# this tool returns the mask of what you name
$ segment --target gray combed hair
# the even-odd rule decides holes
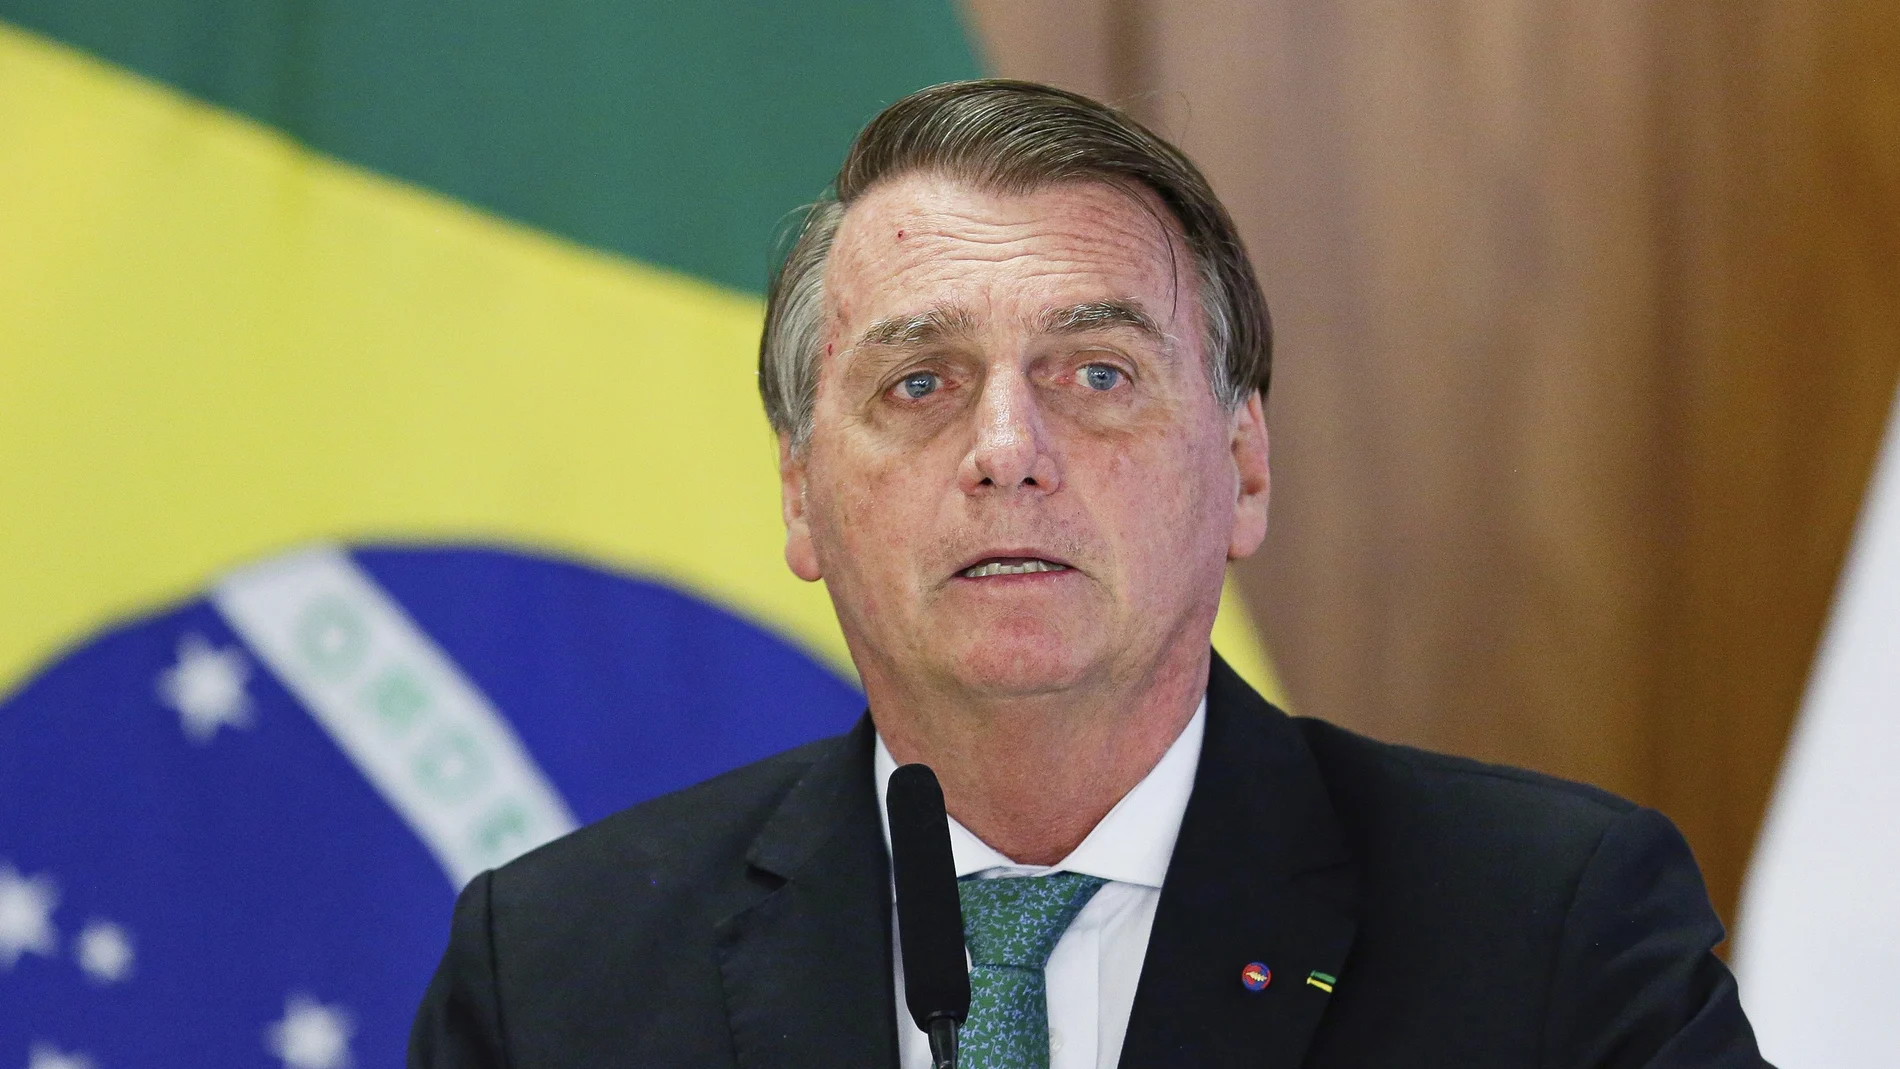
[[[760,393],[773,428],[801,449],[809,437],[826,324],[824,281],[826,262],[845,211],[876,184],[909,173],[941,173],[1002,193],[1027,193],[1061,182],[1096,181],[1150,189],[1172,211],[1197,267],[1211,381],[1217,400],[1229,408],[1242,404],[1251,393],[1268,391],[1271,363],[1271,325],[1266,302],[1235,225],[1202,174],[1179,149],[1116,109],[1053,87],[1003,78],[939,84],[906,96],[881,112],[857,136],[829,193],[807,209],[769,285],[759,364]]]

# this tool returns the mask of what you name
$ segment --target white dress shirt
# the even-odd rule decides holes
[[[1020,865],[1005,857],[951,817],[948,824],[957,876],[1000,878],[1074,872],[1108,880],[1080,912],[1055,947],[1046,967],[1051,1046],[1050,1069],[1114,1069],[1118,1064],[1160,892],[1192,788],[1203,739],[1206,705],[1204,697],[1193,718],[1151,771],[1097,825],[1070,854],[1055,866]],[[913,1022],[905,1006],[901,948],[894,953],[901,1069],[930,1069],[927,1036]],[[880,735],[874,765],[880,803],[896,764]],[[889,824],[880,804],[888,851]]]

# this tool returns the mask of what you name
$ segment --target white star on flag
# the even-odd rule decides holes
[[[105,985],[125,980],[130,976],[135,957],[128,933],[121,925],[96,919],[87,923],[75,939],[76,957],[81,968],[93,979]]]
[[[287,998],[284,1019],[270,1025],[266,1032],[266,1046],[290,1069],[347,1069],[352,1063],[349,1042],[355,1029],[352,1017],[340,1007],[326,1006],[304,994],[292,994]]]
[[[199,634],[192,633],[184,636],[177,647],[179,663],[159,675],[157,688],[160,699],[179,713],[183,730],[192,741],[201,744],[210,743],[220,727],[247,728],[252,724],[250,697],[244,688],[252,669],[238,647],[215,648]]]
[[[27,1069],[94,1069],[94,1064],[91,1059],[82,1054],[61,1052],[58,1048],[50,1044],[36,1042],[30,1048]]]
[[[51,957],[58,953],[58,937],[52,922],[52,915],[60,898],[52,877],[44,874],[24,878],[10,863],[0,862],[0,967],[11,970],[26,952]]]

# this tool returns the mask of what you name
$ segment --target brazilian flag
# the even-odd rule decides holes
[[[0,0],[0,1065],[47,1069],[280,1064],[295,1069],[397,1065],[413,1007],[443,942],[451,895],[472,874],[630,803],[848,725],[863,707],[826,594],[784,570],[773,440],[758,405],[753,368],[773,238],[824,188],[853,132],[882,106],[919,86],[978,74],[972,46],[948,0],[708,0],[680,3],[296,0]],[[1229,600],[1215,642],[1263,690],[1273,687],[1246,618]]]

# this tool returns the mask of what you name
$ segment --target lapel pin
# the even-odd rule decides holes
[[[1333,993],[1336,977],[1330,974],[1315,970],[1306,978],[1306,983],[1327,993]]]
[[[1271,970],[1262,962],[1251,962],[1244,967],[1241,973],[1241,980],[1244,987],[1251,992],[1258,992],[1263,990],[1270,984],[1272,977]]]

